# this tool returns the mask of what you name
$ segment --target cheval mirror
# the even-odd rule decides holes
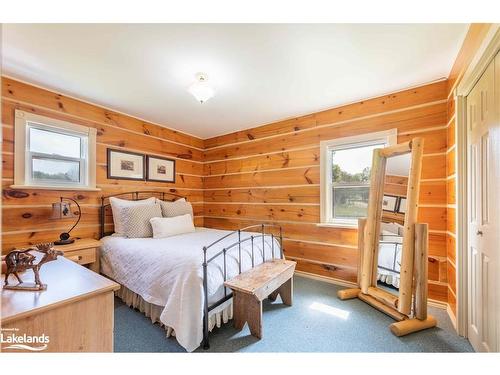
[[[358,287],[339,291],[338,295],[340,299],[358,298],[396,320],[390,327],[392,333],[400,336],[436,326],[436,319],[427,314],[428,234],[427,224],[418,223],[418,204],[423,145],[423,139],[414,137],[411,141],[384,148],[374,149],[370,177],[370,187],[367,218],[358,219],[358,249],[359,253],[358,276]]]

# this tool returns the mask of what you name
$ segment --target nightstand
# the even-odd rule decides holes
[[[64,257],[72,261],[81,265],[88,265],[89,269],[99,274],[100,267],[99,256],[99,249],[101,245],[100,241],[90,238],[84,238],[82,239],[76,239],[74,243],[65,245],[54,245],[54,248],[64,252]]]

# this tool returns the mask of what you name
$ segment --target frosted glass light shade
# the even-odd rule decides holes
[[[197,77],[197,82],[193,83],[188,89],[188,90],[200,103],[204,103],[215,95],[214,89],[207,83],[207,79],[205,75],[199,74]]]

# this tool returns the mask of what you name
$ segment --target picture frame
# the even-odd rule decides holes
[[[145,160],[146,158],[144,154],[108,148],[107,151],[107,178],[110,179],[135,180],[140,181],[144,181],[146,176]]]
[[[396,196],[388,195],[384,195],[382,201],[382,208],[384,211],[395,212],[396,212],[397,205],[398,201],[398,197]]]
[[[406,203],[407,199],[403,197],[402,196],[399,200],[397,211],[399,213],[405,214],[406,212]]]
[[[159,157],[155,156],[147,155],[146,170],[146,177],[147,181],[164,182],[171,183],[175,183],[176,161],[173,159]]]

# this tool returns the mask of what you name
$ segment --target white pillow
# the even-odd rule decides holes
[[[111,205],[113,217],[114,225],[114,230],[116,235],[125,236],[124,223],[125,218],[123,212],[123,208],[135,206],[140,205],[148,204],[154,205],[156,201],[156,197],[152,197],[147,199],[133,201],[129,200],[126,200],[114,197],[110,197],[109,200]]]
[[[163,201],[159,201],[162,208],[163,217],[175,217],[187,214],[190,214],[193,218],[193,209],[191,203],[187,202],[185,198],[181,198],[173,202]]]
[[[162,218],[157,217],[149,219],[152,226],[153,234],[153,238],[164,238],[186,233],[190,233],[195,231],[195,229],[192,218],[190,214],[181,215],[181,216]]]

